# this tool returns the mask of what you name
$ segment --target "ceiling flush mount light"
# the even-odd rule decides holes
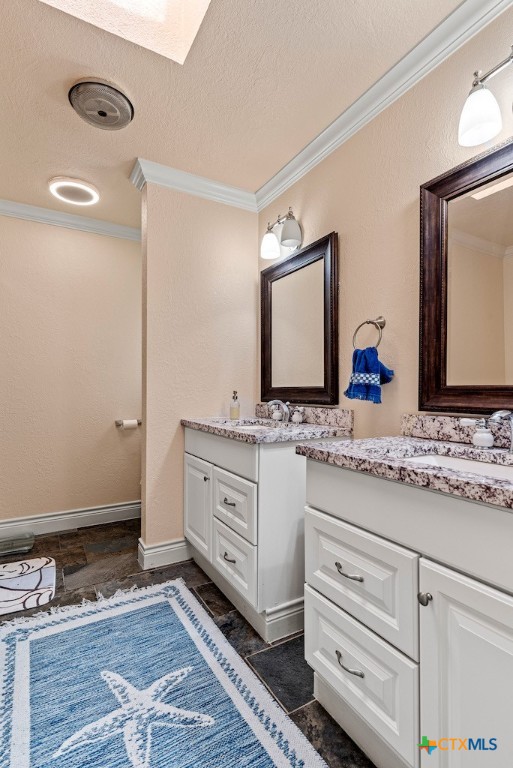
[[[281,246],[294,250],[302,245],[302,235],[301,228],[298,222],[295,218],[291,207],[285,216],[279,215],[274,223],[268,223],[266,232],[262,240],[260,255],[262,259],[276,259],[283,255],[281,250]],[[282,225],[280,234],[279,235],[273,231],[278,225]]]
[[[458,133],[458,141],[461,146],[476,146],[484,143],[492,139],[499,134],[502,129],[502,118],[499,106],[495,97],[484,84],[513,62],[513,46],[510,55],[483,75],[479,70],[475,72],[471,90],[464,105],[460,118]]]
[[[92,185],[81,180],[64,177],[55,177],[49,181],[48,185],[51,193],[61,201],[75,205],[84,206],[92,205],[98,202],[100,198],[98,190]]]

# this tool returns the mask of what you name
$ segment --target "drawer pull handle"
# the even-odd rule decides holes
[[[351,580],[359,582],[364,582],[364,577],[354,574],[347,574],[343,572],[343,568],[340,562],[336,562],[335,565],[340,575]]]
[[[236,563],[236,559],[230,559],[228,556],[228,554],[225,550],[223,557],[227,562],[235,564]]]
[[[365,675],[361,670],[352,669],[345,666],[342,662],[342,655],[340,651],[336,649],[336,654],[338,663],[343,670],[352,675],[357,676],[363,679]]]
[[[223,502],[226,506],[235,507],[236,507],[236,503],[234,502],[230,502],[226,496],[225,495]]]
[[[418,596],[418,601],[422,606],[426,607],[433,598],[432,594],[428,592],[419,592],[417,598]]]

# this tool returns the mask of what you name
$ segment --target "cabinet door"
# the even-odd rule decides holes
[[[212,482],[212,464],[185,453],[184,482],[184,524],[185,536],[198,550],[204,556],[211,562],[212,538],[211,532],[212,518],[211,488]]]
[[[420,565],[420,588],[422,593],[429,593],[433,599],[420,608],[421,735],[427,741],[437,742],[432,752],[421,748],[421,768],[511,768],[513,764],[513,598],[470,578],[421,558]]]

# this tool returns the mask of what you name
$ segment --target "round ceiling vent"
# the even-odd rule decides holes
[[[84,81],[75,84],[68,93],[70,103],[79,116],[89,124],[105,130],[118,130],[126,126],[132,121],[134,114],[134,109],[129,99],[119,90],[105,83],[90,81]]]

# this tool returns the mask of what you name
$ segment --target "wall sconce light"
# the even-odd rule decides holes
[[[276,259],[282,256],[281,246],[293,250],[301,246],[302,240],[302,235],[301,228],[298,222],[295,218],[290,206],[286,216],[278,216],[276,221],[267,225],[267,230],[262,240],[260,255],[262,259]],[[281,232],[276,232],[272,231],[281,224]]]
[[[497,100],[484,84],[489,80],[513,62],[513,47],[509,56],[483,75],[479,70],[475,72],[471,90],[464,105],[459,122],[458,139],[460,146],[475,146],[485,143],[499,134],[502,129],[502,117]]]

